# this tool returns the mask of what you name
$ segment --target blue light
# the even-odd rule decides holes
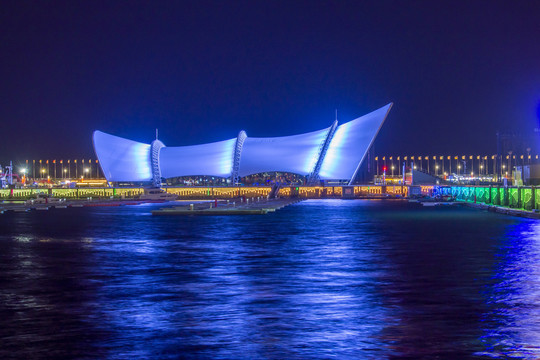
[[[223,177],[227,177],[231,175],[233,163],[233,153],[236,142],[236,138],[207,144],[179,147],[167,147],[162,149],[160,153],[160,164],[163,177],[168,178],[172,177],[185,176],[203,175]]]
[[[278,171],[289,172],[304,175],[309,174],[313,169],[317,160],[321,144],[325,140],[328,129],[321,130],[304,134],[281,137],[263,138],[254,138],[248,137],[244,143],[241,159],[239,175],[244,176],[252,174],[270,171]]]
[[[319,158],[319,154],[329,132],[329,128],[292,136],[264,138],[246,138],[243,144],[238,175],[243,176],[257,173],[278,171],[306,175],[313,171]],[[380,109],[338,127],[330,143],[320,170],[320,179],[351,179],[355,173],[387,115],[392,104],[388,104]],[[162,147],[159,153],[159,162],[162,177],[167,178],[183,176],[209,176],[228,177],[232,175],[235,146],[237,138],[206,144],[178,147]],[[94,135],[94,147],[105,175],[108,181],[148,181],[152,180],[151,159],[151,145],[133,141],[96,131]]]
[[[391,103],[381,108],[354,120],[339,126],[330,144],[320,170],[320,179],[351,179],[354,175],[357,169],[370,147],[384,121],[392,105]]]
[[[107,134],[99,131],[94,131],[94,147],[104,174],[108,181],[148,181],[152,178],[150,158],[150,145]]]
[[[540,128],[540,100],[539,103],[538,102],[536,113],[537,111],[537,116],[539,123],[538,128]]]

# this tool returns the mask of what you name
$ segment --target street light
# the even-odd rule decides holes
[[[26,176],[25,176],[27,169],[25,168],[21,168],[20,171],[21,172],[23,176],[21,180],[22,183],[24,184],[26,181]]]

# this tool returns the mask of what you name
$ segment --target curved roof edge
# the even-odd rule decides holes
[[[93,146],[103,173],[108,181],[153,181],[156,185],[162,177],[193,176],[205,174],[211,176],[231,177],[232,181],[237,181],[239,176],[246,176],[252,173],[283,171],[309,176],[311,180],[319,179],[338,179],[349,180],[349,185],[354,181],[369,149],[373,144],[394,103],[390,103],[382,107],[358,118],[337,126],[337,120],[328,128],[311,132],[280,137],[250,138],[242,129],[236,138],[210,143],[176,147],[165,147],[161,142],[148,144],[138,142],[102,132],[98,130],[93,132]]]

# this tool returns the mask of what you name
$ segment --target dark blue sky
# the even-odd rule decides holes
[[[310,1],[200,1],[184,2],[162,1],[1,1],[0,5],[0,118],[2,125],[1,160],[94,157],[90,135],[95,129],[149,143],[157,126],[163,143],[176,146],[234,138],[242,128],[251,136],[279,136],[306,132],[329,126],[338,107],[340,121],[350,120],[391,102],[395,104],[376,142],[377,153],[410,155],[489,153],[495,151],[495,132],[507,129],[524,133],[538,126],[537,109],[540,98],[540,2],[536,1]]]

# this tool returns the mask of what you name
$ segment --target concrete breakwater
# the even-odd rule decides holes
[[[447,186],[435,189],[438,194],[451,196],[460,203],[466,206],[495,212],[507,215],[524,217],[536,219],[540,219],[540,188],[529,186],[515,187],[493,186]]]
[[[58,199],[57,201],[44,203],[34,203],[23,201],[5,201],[0,204],[0,213],[15,212],[22,212],[34,210],[41,211],[55,209],[78,208],[85,207],[110,206],[137,205],[143,203],[143,201],[139,201],[127,199],[128,200],[103,199],[100,200],[96,199],[72,199],[68,200],[62,199]]]
[[[184,210],[193,210],[190,214],[205,214],[207,210],[211,210],[210,215],[217,211],[225,212],[226,215],[231,215],[235,213],[242,214],[264,214],[278,210],[285,206],[301,201],[300,199],[281,198],[268,200],[269,199],[261,197],[245,198],[243,197],[230,200],[191,200],[188,202],[185,200],[166,202],[160,201],[129,199],[99,199],[95,198],[81,199],[56,199],[48,203],[38,202],[34,203],[30,201],[4,201],[0,203],[0,213],[19,212],[88,207],[108,207],[137,205],[147,203],[159,203],[170,204],[171,206],[165,208],[168,212],[163,215],[170,215],[172,210],[180,213]]]
[[[465,206],[483,210],[488,210],[486,211],[494,212],[506,215],[522,217],[534,219],[540,219],[540,213],[538,212],[521,209],[516,209],[498,206],[492,205],[488,205],[481,203],[477,203],[461,202]]]
[[[277,199],[254,198],[250,199],[236,199],[241,202],[220,201],[201,203],[203,204],[189,204],[181,206],[171,206],[152,211],[152,215],[162,216],[173,215],[182,215],[186,216],[201,215],[264,215],[300,201],[302,200],[297,199],[283,198]]]

